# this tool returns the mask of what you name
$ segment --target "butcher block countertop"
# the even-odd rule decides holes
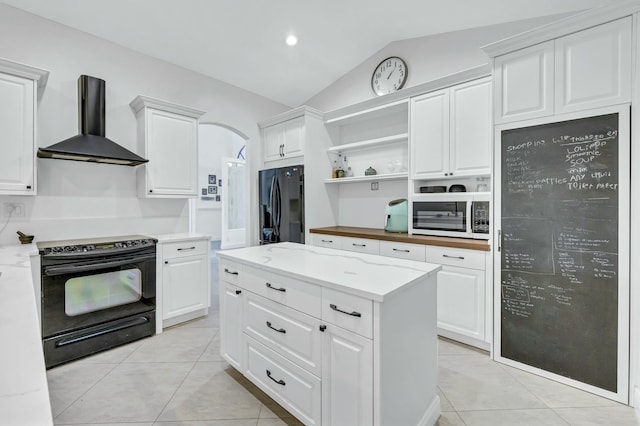
[[[410,235],[406,233],[396,233],[384,231],[383,229],[358,227],[340,226],[332,226],[334,227],[314,228],[308,231],[313,234],[321,234],[348,237],[390,241],[438,246],[476,250],[483,251],[490,251],[490,243],[486,240],[481,240],[461,238],[431,236],[417,235]]]

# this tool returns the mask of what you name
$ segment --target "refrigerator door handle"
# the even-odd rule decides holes
[[[273,190],[272,206],[273,212],[273,228],[274,234],[277,242],[279,239],[280,232],[281,212],[281,195],[279,179],[274,175]]]

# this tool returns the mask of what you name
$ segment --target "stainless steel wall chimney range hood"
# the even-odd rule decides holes
[[[81,75],[78,80],[79,126],[79,135],[70,138],[45,148],[38,148],[37,156],[41,158],[47,158],[135,166],[148,162],[149,161],[124,148],[105,137],[105,81],[91,76]]]

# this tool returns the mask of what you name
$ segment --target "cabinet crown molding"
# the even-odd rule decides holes
[[[592,27],[632,15],[640,11],[640,1],[636,0],[629,0],[621,2],[609,4],[602,7],[594,8],[527,31],[499,41],[481,47],[487,56],[492,58],[537,44],[554,39]]]
[[[322,120],[323,118],[323,113],[317,109],[304,105],[284,112],[265,120],[258,122],[259,128],[263,128],[278,124],[282,122],[288,121],[295,118],[303,116],[310,116],[318,118]]]
[[[3,58],[0,58],[0,72],[6,73],[33,80],[37,82],[38,98],[40,98],[48,80],[49,71],[43,69],[20,63]]]
[[[190,107],[142,95],[139,95],[131,101],[129,105],[136,114],[145,107],[153,108],[195,118],[199,118],[207,112]]]

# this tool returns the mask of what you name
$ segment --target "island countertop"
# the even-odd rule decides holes
[[[442,266],[434,264],[379,256],[286,242],[238,249],[217,251],[217,257],[275,272],[312,283],[381,302],[406,286],[440,270]]]
[[[0,424],[15,425],[53,425],[38,317],[29,255],[37,252],[36,244],[4,246],[0,246],[0,339],[3,343],[0,352]]]

